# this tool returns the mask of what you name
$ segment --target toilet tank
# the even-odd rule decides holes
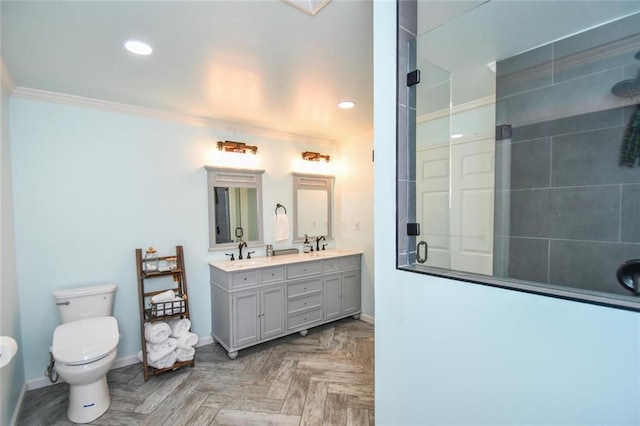
[[[53,294],[61,321],[65,323],[76,321],[84,319],[108,316],[112,316],[113,308],[113,302],[116,288],[116,284],[101,285],[59,290],[54,291]]]

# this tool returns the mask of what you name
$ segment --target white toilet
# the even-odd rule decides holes
[[[102,285],[87,287],[61,290],[53,292],[62,324],[55,329],[53,339],[52,352],[55,362],[55,366],[60,378],[70,385],[69,405],[67,412],[68,418],[75,423],[88,423],[102,415],[110,406],[110,398],[106,376],[116,357],[119,334],[117,321],[112,315],[113,302],[116,285]]]

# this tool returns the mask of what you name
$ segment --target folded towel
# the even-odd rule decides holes
[[[171,332],[171,328],[167,323],[162,321],[151,323],[145,323],[145,339],[147,342],[155,344],[165,342],[170,336]]]
[[[148,364],[153,367],[159,369],[172,368],[177,359],[176,351],[172,351],[164,357],[156,361],[148,361]]]
[[[175,352],[177,356],[177,361],[189,361],[193,359],[195,354],[195,348],[191,347],[187,348],[177,348]]]
[[[177,340],[172,338],[168,338],[166,343],[160,344],[147,344],[147,359],[149,363],[158,361],[163,358],[169,353],[175,351],[177,344]]]
[[[177,339],[172,338],[168,338],[168,339],[161,343],[151,344],[153,343],[147,343],[147,349],[158,353],[162,353],[167,352],[171,350],[175,350],[177,346]]]
[[[190,320],[187,318],[178,319],[172,320],[168,322],[171,328],[171,337],[178,338],[180,337],[190,330],[191,324]]]
[[[197,344],[198,340],[198,336],[194,333],[190,332],[185,332],[181,337],[177,338],[177,347],[183,349],[189,348],[194,346]]]
[[[274,231],[276,241],[283,241],[289,239],[289,224],[288,217],[286,213],[277,213],[275,219],[275,233]]]
[[[158,303],[170,301],[174,300],[176,297],[174,290],[168,290],[151,297],[151,303]]]

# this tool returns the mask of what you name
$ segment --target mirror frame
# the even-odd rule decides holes
[[[214,187],[253,188],[257,189],[257,202],[258,240],[247,241],[248,246],[256,246],[264,244],[263,232],[262,191],[262,175],[266,170],[237,169],[209,166],[205,166],[207,174],[208,211],[209,227],[209,251],[213,251],[231,248],[235,248],[237,243],[216,243],[215,222],[215,216],[214,199],[215,201]]]
[[[294,207],[294,237],[293,242],[299,243],[304,241],[304,235],[299,235],[298,218],[298,189],[323,190],[327,192],[327,235],[324,235],[327,240],[333,237],[333,192],[334,176],[328,175],[319,175],[300,173],[293,173],[294,179],[293,191]],[[317,237],[315,234],[313,237]]]

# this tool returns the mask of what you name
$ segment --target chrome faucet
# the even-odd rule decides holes
[[[321,236],[316,238],[316,251],[319,251],[320,249],[320,241],[325,240],[326,242],[326,240],[324,236]],[[324,244],[322,249],[324,250]]]
[[[241,242],[239,245],[238,250],[239,248],[239,253],[238,260],[242,260],[243,258],[243,256],[242,251],[243,247],[247,247],[247,243],[245,242]]]

